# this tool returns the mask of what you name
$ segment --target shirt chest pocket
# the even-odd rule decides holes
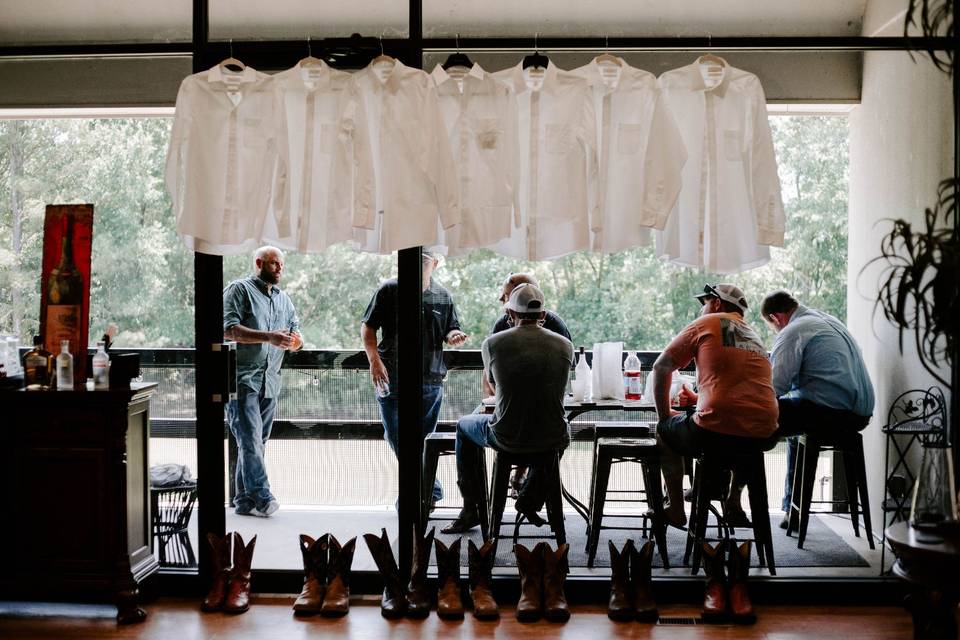
[[[478,148],[482,151],[493,151],[500,148],[502,142],[503,130],[500,121],[496,118],[483,118],[478,120],[476,130],[476,140]]]
[[[639,153],[642,141],[643,132],[641,124],[635,124],[622,123],[618,125],[617,142],[618,153],[624,155],[635,155]]]
[[[743,133],[742,129],[725,129],[723,133],[723,149],[724,157],[730,161],[739,162],[743,160]]]
[[[244,148],[253,149],[260,149],[265,147],[265,136],[262,127],[262,119],[258,118],[242,118],[242,128],[243,144]]]
[[[547,124],[545,129],[545,144],[547,152],[553,154],[564,154],[568,153],[572,150],[573,142],[573,133],[569,124]]]

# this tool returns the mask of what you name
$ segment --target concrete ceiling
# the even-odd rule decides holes
[[[860,35],[867,0],[642,0],[524,0],[423,0],[425,36],[527,36],[537,33],[554,36],[791,35]],[[190,40],[191,0],[0,0],[0,44],[96,42],[157,42]],[[407,1],[401,0],[210,0],[212,39],[299,39],[361,32],[365,35],[404,36],[407,32]]]

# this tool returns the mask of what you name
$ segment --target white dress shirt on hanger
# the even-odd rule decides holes
[[[591,88],[584,79],[549,63],[545,69],[523,68],[522,63],[493,75],[514,90],[518,110],[520,161],[520,179],[519,200],[521,215],[520,223],[508,238],[490,247],[503,255],[531,260],[546,260],[590,247],[590,230],[599,231],[601,222],[597,204],[598,169],[595,114]]]
[[[460,222],[456,176],[449,143],[438,104],[435,83],[425,71],[403,65],[399,60],[375,61],[353,76],[368,119],[376,185],[375,206],[370,216],[356,217],[354,235],[362,250],[384,253],[420,245],[436,244],[438,220],[444,230]]]
[[[606,61],[595,60],[571,72],[587,80],[593,90],[594,108],[597,115],[597,131],[599,166],[599,205],[603,228],[593,236],[592,250],[611,253],[650,243],[650,228],[663,229],[680,191],[682,169],[686,159],[686,151],[678,129],[661,96],[656,77],[652,74],[629,66],[620,58],[608,56]]]
[[[782,246],[785,224],[777,166],[768,120],[765,96],[758,78],[751,73],[719,63],[702,64],[698,61],[690,65],[664,73],[658,81],[683,137],[689,157],[683,171],[683,184],[677,206],[663,231],[656,233],[658,255],[678,264],[703,268],[714,273],[735,273],[765,264],[769,259],[769,246]]]
[[[285,169],[278,162],[278,140],[283,138],[278,102],[272,87],[271,77],[247,66],[240,73],[231,73],[218,65],[206,71],[188,76],[182,83],[177,96],[175,116],[166,163],[165,182],[173,205],[177,231],[189,249],[200,252],[221,255],[245,252],[257,246],[269,207],[275,171],[282,182]]]
[[[276,185],[279,212],[285,216],[268,220],[264,233],[265,240],[282,248],[302,251],[320,251],[335,243],[352,240],[353,220],[371,220],[373,213],[373,164],[362,101],[349,73],[332,69],[321,60],[308,65],[299,64],[274,76],[274,85],[283,106],[283,128],[287,135],[280,145],[280,155],[289,171],[285,181]]]
[[[470,249],[489,245],[509,236],[514,224],[514,213],[519,223],[519,211],[514,208],[519,178],[517,138],[517,115],[514,97],[510,88],[497,81],[475,63],[472,68],[454,67],[448,71],[438,64],[430,75],[436,84],[440,108],[453,154],[457,180],[461,222],[446,232],[441,232],[439,243],[448,247],[449,255],[459,255]]]

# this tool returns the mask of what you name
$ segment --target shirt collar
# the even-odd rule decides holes
[[[324,89],[329,88],[332,80],[331,68],[321,59],[318,64],[312,65],[306,69],[316,68],[321,71],[315,81],[315,85],[317,89]],[[301,59],[292,70],[298,84],[306,87],[307,85],[304,76],[304,67]]]
[[[394,59],[394,65],[388,74],[385,81],[381,83],[380,78],[374,69],[374,63],[372,62],[367,66],[366,70],[374,86],[383,87],[388,88],[391,92],[395,92],[401,87],[401,77],[406,66],[398,59]]]
[[[689,80],[694,91],[707,92],[713,92],[723,98],[729,84],[729,80],[731,67],[727,63],[722,67],[723,71],[722,77],[719,83],[712,88],[708,88],[700,71],[700,67],[699,60],[695,60],[692,64],[684,68],[686,73],[688,74]]]
[[[809,309],[802,304],[798,303],[797,307],[791,315],[787,323],[788,326],[791,323],[797,318],[807,313]]]
[[[431,74],[437,86],[439,86],[446,82],[454,79],[442,65],[437,64]],[[466,75],[466,76],[474,78],[478,80],[483,80],[486,75],[486,73],[478,63],[474,63]]]
[[[220,83],[226,83],[220,64],[217,64],[208,70],[207,79],[209,83],[219,82]],[[240,83],[249,83],[256,80],[256,70],[249,66],[245,66],[242,72],[240,74]]]
[[[280,291],[278,285],[271,285],[268,289],[268,284],[257,275],[252,275],[251,280],[257,287],[262,292],[267,295],[271,295],[271,296]]]
[[[512,68],[511,77],[511,81],[517,94],[530,90],[525,79],[522,60],[519,64]],[[549,60],[546,70],[543,83],[540,90],[542,91],[553,85],[556,80],[558,74],[558,70],[555,64]]]

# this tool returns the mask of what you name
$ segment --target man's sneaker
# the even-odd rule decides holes
[[[251,509],[250,514],[259,517],[264,517],[264,518],[272,516],[279,508],[279,503],[275,500],[270,500],[262,510],[255,507],[256,508]]]

